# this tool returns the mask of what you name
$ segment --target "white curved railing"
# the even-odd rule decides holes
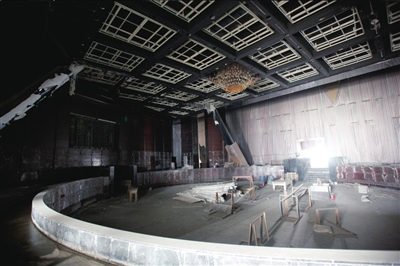
[[[83,201],[100,195],[104,188],[108,188],[108,177],[98,177],[60,185],[36,195],[32,202],[32,221],[38,229],[50,238],[67,247],[100,260],[113,263],[128,265],[144,264],[149,265],[263,265],[302,264],[337,265],[342,263],[349,264],[388,264],[399,263],[399,251],[348,250],[282,248],[220,244],[173,239],[171,238],[159,237],[125,231],[97,225],[75,219],[62,214],[60,212]],[[48,206],[55,206],[56,211]]]

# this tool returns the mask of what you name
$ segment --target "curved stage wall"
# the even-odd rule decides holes
[[[147,235],[124,231],[97,225],[75,219],[62,214],[71,212],[86,204],[102,198],[109,191],[109,177],[97,177],[59,185],[40,193],[33,199],[31,217],[33,222],[38,229],[50,238],[67,247],[90,256],[107,262],[126,265],[136,264],[157,265],[256,265],[277,264],[281,265],[288,264],[334,265],[343,264],[388,264],[399,263],[398,251],[343,250],[321,249],[304,249],[233,245],[211,243],[181,240]]]

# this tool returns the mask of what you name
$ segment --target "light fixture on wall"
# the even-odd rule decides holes
[[[224,90],[231,93],[237,93],[241,92],[251,86],[255,84],[259,79],[253,73],[241,65],[235,62],[234,62],[225,66],[218,71],[214,76],[210,77],[210,81]]]

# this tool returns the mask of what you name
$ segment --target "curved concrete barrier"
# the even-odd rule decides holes
[[[128,265],[144,264],[149,265],[265,265],[302,264],[335,265],[343,263],[348,264],[388,264],[399,263],[399,251],[393,251],[310,249],[280,248],[253,246],[232,245],[180,240],[153,236],[124,231],[97,225],[71,218],[61,213],[72,206],[78,206],[94,197],[100,196],[100,192],[108,185],[108,177],[98,177],[60,185],[40,193],[33,199],[31,216],[33,222],[38,229],[50,238],[67,247],[90,256],[107,262]]]

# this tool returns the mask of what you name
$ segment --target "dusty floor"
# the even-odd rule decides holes
[[[369,194],[370,203],[361,202],[361,196],[352,184],[340,184],[333,187],[333,191],[336,197],[334,202],[329,199],[322,201],[315,201],[313,207],[305,211],[308,204],[308,195],[302,197],[300,207],[302,217],[296,225],[289,221],[276,222],[280,216],[278,198],[282,191],[273,191],[270,185],[256,191],[256,201],[244,197],[235,206],[235,213],[231,215],[220,213],[210,214],[211,203],[196,203],[190,204],[172,199],[178,193],[197,185],[186,185],[153,189],[152,191],[140,189],[138,202],[130,202],[125,194],[97,203],[77,212],[74,216],[90,222],[136,232],[183,239],[245,245],[249,235],[249,224],[265,212],[271,237],[264,245],[277,247],[359,249],[398,250],[400,255],[400,190],[371,187]],[[108,265],[72,251],[49,239],[37,230],[30,220],[30,211],[32,198],[45,188],[32,187],[17,189],[0,193],[1,211],[1,265]],[[327,223],[333,230],[336,236],[312,232],[315,222],[315,208],[338,207],[341,226],[353,235]],[[321,221],[325,219],[335,222],[334,211],[321,211]],[[290,212],[288,216],[295,216],[296,212]],[[304,188],[311,184],[303,184]]]
[[[358,193],[356,184],[343,184],[333,185],[332,192],[336,195],[333,202],[328,196],[325,200],[314,201],[312,207],[306,209],[309,205],[308,194],[304,195],[300,200],[299,206],[301,218],[295,225],[293,220],[279,220],[281,214],[278,202],[281,190],[272,191],[272,186],[267,186],[256,190],[256,197],[247,195],[235,204],[235,213],[230,215],[219,212],[211,214],[210,210],[216,207],[213,203],[200,202],[192,204],[172,199],[179,192],[183,192],[197,186],[193,184],[139,191],[139,201],[130,203],[126,194],[94,204],[74,214],[74,217],[90,222],[129,231],[167,237],[208,242],[234,244],[247,244],[249,237],[249,225],[265,212],[270,233],[270,241],[264,241],[263,245],[278,247],[384,250],[400,250],[400,190],[371,187],[368,193],[369,202],[361,202],[362,194]],[[316,209],[319,209],[321,224],[328,226],[334,235],[314,232],[314,226],[316,222]],[[287,216],[296,218],[297,214],[294,206]],[[338,208],[340,228],[336,226],[336,217],[335,208]],[[259,237],[259,220],[255,223],[257,236]],[[304,188],[312,184],[303,184]],[[222,204],[229,206],[229,201]]]
[[[46,266],[55,265],[70,266],[74,265],[96,266],[109,264],[95,260],[71,250],[55,242],[48,238],[37,229],[32,222],[30,217],[32,200],[35,195],[47,188],[43,187],[23,187],[0,192],[1,214],[0,218],[1,238],[1,251],[0,266],[33,265]]]

